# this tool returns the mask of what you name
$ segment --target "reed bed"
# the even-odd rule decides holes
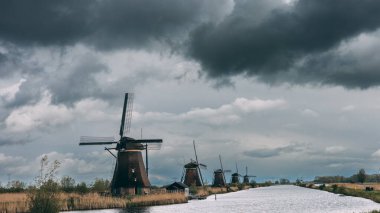
[[[180,192],[176,193],[172,193],[156,194],[152,194],[141,196],[135,196],[127,202],[127,206],[142,206],[161,205],[165,205],[172,204],[183,203],[187,202],[187,198],[183,192]]]
[[[367,187],[373,187],[375,191],[376,190],[380,190],[380,183],[365,183],[361,184],[357,183],[333,183],[341,187],[343,187],[353,189],[363,189],[363,190]],[[330,184],[328,185],[332,185],[334,184]]]
[[[132,206],[140,206],[163,205],[181,203],[187,202],[187,198],[184,193],[180,192],[174,193],[151,194],[139,196],[121,197],[102,196],[96,193],[91,193],[82,195],[75,193],[63,193],[59,194],[59,200],[61,208],[61,211],[78,210],[108,209],[113,208],[124,208]],[[28,212],[29,209],[28,204],[28,198],[26,193],[7,193],[5,194],[0,194],[0,213],[16,213]]]
[[[127,206],[126,203],[127,203],[125,198],[114,197],[108,196],[102,196],[96,193],[91,193],[82,195],[74,193],[67,194],[65,193],[61,193],[59,197],[59,198],[61,205],[61,211],[76,210],[87,210],[98,209],[119,208],[123,208]]]
[[[27,199],[27,194],[25,193],[3,193],[1,194],[0,195],[0,213],[7,213],[18,212],[22,213],[23,212],[27,212],[29,208],[28,206]]]

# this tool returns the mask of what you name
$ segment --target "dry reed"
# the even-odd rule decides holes
[[[27,199],[27,194],[25,193],[4,193],[0,194],[0,213],[22,212],[27,212],[29,208],[28,206]]]
[[[61,207],[61,211],[76,210],[106,209],[113,208],[124,208],[130,206],[139,206],[162,205],[180,203],[188,202],[184,193],[173,193],[151,194],[139,196],[132,196],[128,199],[126,198],[106,196],[102,196],[96,193],[91,193],[83,195],[78,194],[74,193],[60,193],[59,198]],[[0,213],[5,213],[28,212],[29,208],[28,203],[27,193],[8,193],[6,194],[0,194]]]

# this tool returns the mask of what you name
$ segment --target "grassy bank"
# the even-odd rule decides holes
[[[375,202],[380,203],[380,191],[376,190],[372,191],[366,191],[364,190],[367,185],[353,184],[330,184],[328,185],[322,185],[318,187],[317,187],[313,185],[309,185],[306,187],[310,188],[322,190],[337,194],[340,194],[348,196],[359,197],[369,199]],[[370,185],[372,184],[367,184]]]
[[[96,193],[91,193],[82,195],[75,193],[61,193],[59,196],[60,207],[61,211],[76,210],[106,209],[113,208],[124,208],[132,206],[140,206],[163,205],[169,204],[182,203],[187,202],[186,196],[182,193],[172,193],[152,194],[141,196],[133,196],[125,198],[112,197],[108,196],[101,196]],[[28,212],[29,209],[28,204],[27,193],[7,193],[5,194],[0,194],[0,213],[7,212],[7,213],[20,212]]]

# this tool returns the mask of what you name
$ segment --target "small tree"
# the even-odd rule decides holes
[[[15,180],[11,182],[10,185],[9,192],[21,192],[25,190],[26,186],[27,185],[23,182],[18,180]]]
[[[105,192],[109,191],[110,187],[110,181],[106,179],[100,179],[96,178],[91,190],[94,192]]]
[[[29,203],[30,213],[58,213],[60,209],[58,196],[59,190],[59,185],[55,180],[55,176],[60,165],[60,162],[56,160],[50,164],[46,155],[40,160],[40,175],[35,178],[36,186],[30,189],[28,196],[30,202]]]
[[[366,179],[366,174],[364,169],[362,169],[364,168],[360,169],[357,175],[357,178],[360,183],[364,183]]]
[[[75,181],[72,177],[66,176],[62,177],[62,178],[60,182],[61,184],[61,189],[65,192],[73,192],[75,188]]]
[[[80,182],[82,183],[77,184],[77,187],[76,185],[75,191],[81,194],[85,194],[89,192],[90,191],[85,182]]]

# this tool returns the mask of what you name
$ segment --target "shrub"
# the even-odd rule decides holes
[[[50,165],[46,154],[41,160],[40,175],[36,177],[36,186],[31,188],[28,193],[30,213],[57,213],[60,209],[58,196],[59,192],[59,185],[55,180],[55,176],[60,164],[58,161],[55,161]]]
[[[326,187],[325,184],[323,184],[318,187],[321,191],[322,190]]]
[[[192,194],[197,194],[198,190],[195,184],[192,184],[189,188],[189,193]]]

